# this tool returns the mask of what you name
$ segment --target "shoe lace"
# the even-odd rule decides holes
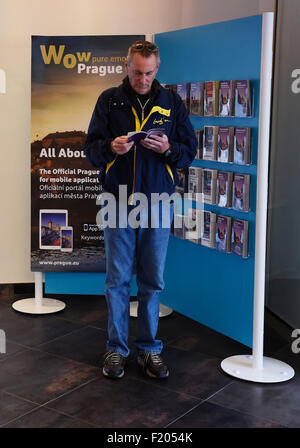
[[[113,364],[119,364],[122,359],[122,355],[116,352],[107,352],[105,355],[105,361],[108,361]]]
[[[162,359],[160,355],[159,354],[151,353],[152,354],[148,354],[147,360],[148,359],[149,355],[151,359],[153,364],[159,366],[160,366],[164,364]]]

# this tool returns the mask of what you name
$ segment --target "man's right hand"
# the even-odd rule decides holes
[[[128,136],[122,136],[115,138],[111,143],[110,148],[111,146],[111,151],[117,154],[121,155],[126,153],[130,150],[134,143],[133,141],[129,142],[128,141]]]

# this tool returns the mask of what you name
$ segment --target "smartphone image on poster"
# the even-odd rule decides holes
[[[68,210],[52,209],[41,209],[39,215],[39,248],[42,249],[61,250],[61,227],[65,227],[68,226]]]
[[[69,226],[62,226],[61,229],[61,251],[64,252],[71,252],[73,249],[73,227]]]

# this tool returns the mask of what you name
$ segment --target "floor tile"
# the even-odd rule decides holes
[[[104,296],[76,295],[69,296],[51,295],[59,300],[62,300],[66,305],[65,309],[59,314],[61,318],[82,324],[91,324],[97,322],[101,322],[101,325],[104,325],[107,320],[107,308],[106,301]]]
[[[295,338],[291,338],[290,344],[286,345],[285,347],[278,351],[274,357],[274,358],[286,363],[292,367],[295,371],[296,372],[296,376],[298,376],[300,371],[300,350],[299,352],[295,351],[295,348],[299,350],[300,348],[300,339],[298,343]],[[294,347],[294,343],[296,343],[295,346],[297,347]],[[300,337],[300,332],[299,335]]]
[[[166,344],[178,337],[178,329],[179,327],[181,332],[184,332],[184,325],[188,329],[188,324],[185,320],[182,324],[182,317],[178,313],[174,312],[169,316],[161,318],[160,317],[157,335],[157,339],[162,339],[165,345]],[[129,338],[133,344],[132,349],[134,346],[134,342],[138,335],[138,319],[135,317],[130,317],[129,324]],[[107,315],[103,320],[103,315],[101,319],[96,320],[90,322],[89,325],[106,330],[107,330]]]
[[[198,352],[212,356],[223,358],[238,354],[251,354],[252,349],[228,337],[186,317],[182,316],[180,321],[184,322],[185,331],[181,332],[182,325],[179,325],[180,331],[180,336],[177,330],[177,339],[171,341],[170,345],[187,351]]]
[[[291,342],[291,334],[292,330],[291,327],[278,318],[271,312],[266,310],[265,312],[264,335],[264,356],[274,356],[274,354],[280,350],[285,346]]]
[[[17,396],[37,403],[42,404],[67,392],[80,385],[83,384],[99,375],[99,370],[94,367],[90,366],[70,360],[61,358],[36,350],[28,350],[24,352],[8,358],[1,363],[0,376],[0,390],[9,392]]]
[[[14,396],[0,390],[0,404],[1,402],[0,411],[0,426],[3,425],[11,420],[16,418],[30,411],[38,406],[37,404],[30,402]]]
[[[203,330],[204,326],[199,323],[188,318],[177,312],[173,311],[173,313],[165,317],[161,317],[159,320],[157,338],[163,340],[164,344],[168,344],[173,341],[183,338],[191,334],[194,335],[200,335]],[[138,333],[138,322],[137,318],[130,318],[130,334],[136,337]]]
[[[7,339],[13,342],[32,347],[36,346],[41,343],[46,342],[80,328],[82,325],[64,320],[57,317],[59,313],[55,316],[43,315],[30,315],[21,313],[10,308],[0,308],[0,328],[5,331]]]
[[[3,426],[3,428],[93,428],[93,426],[85,422],[80,421],[71,417],[60,414],[50,409],[43,407],[41,407],[36,410],[25,415]]]
[[[56,339],[53,341],[37,346],[40,350],[58,355],[101,368],[104,360],[104,356],[107,351],[106,347],[107,339],[107,332],[101,329],[89,326],[86,326],[66,335]],[[131,352],[126,362],[129,362],[135,358],[135,347],[133,338],[129,338],[129,345]]]
[[[43,344],[39,346],[40,350],[55,354],[94,366],[98,366],[102,365],[103,359],[103,353],[105,349],[107,338],[106,332],[100,329],[88,326],[87,326],[62,337],[58,338],[51,342]]]
[[[17,301],[24,299],[33,298],[34,296],[34,291],[33,294],[27,292],[16,294],[15,295],[14,288],[12,288],[9,294],[0,296],[0,308],[4,307],[8,308],[12,308],[12,305]]]
[[[184,316],[181,316],[181,321],[178,327],[180,330],[180,335],[177,334],[177,339],[170,342],[172,346],[191,351],[206,353],[210,355],[224,358],[235,355],[248,354],[252,354],[252,348],[245,345],[237,341]],[[286,345],[289,339],[289,327],[285,324],[279,322],[277,318],[266,312],[264,331],[264,352],[266,356],[271,356]]]
[[[250,415],[233,410],[221,407],[211,403],[203,402],[189,413],[168,426],[168,428],[284,428],[281,425],[262,419],[257,418]]]
[[[6,360],[8,357],[13,355],[19,352],[24,351],[27,349],[22,346],[23,345],[17,344],[8,340],[6,340],[4,346],[5,344],[5,349],[4,353],[0,353],[0,362]]]
[[[299,392],[300,382],[300,377],[297,375],[291,380],[284,382],[272,384],[254,383],[240,380],[236,380],[221,391],[215,394],[209,401],[209,402],[250,414],[258,418],[266,419],[288,427],[300,427],[300,396]]]
[[[191,397],[157,387],[155,383],[149,384],[131,377],[127,375],[120,380],[114,380],[103,377],[96,380],[75,391],[47,404],[47,407],[57,410],[95,425],[103,428],[118,427],[122,428],[127,427],[135,428],[140,427],[162,427],[199,403],[199,401]]]
[[[166,346],[162,353],[163,358],[169,369],[171,375],[166,380],[157,381],[160,387],[189,395],[201,399],[205,399],[217,391],[221,389],[230,383],[233,380],[223,372],[220,367],[220,359],[199,353],[192,353],[168,346]],[[127,374],[133,376],[138,379],[142,379],[150,384],[157,380],[147,377],[135,364],[128,366]]]

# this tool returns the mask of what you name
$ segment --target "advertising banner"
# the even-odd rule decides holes
[[[129,47],[134,41],[145,38],[141,35],[127,36],[76,36],[60,37],[32,36],[32,83],[31,106],[31,271],[53,272],[65,271],[90,272],[105,272],[105,256],[103,232],[96,224],[96,216],[99,210],[96,203],[97,196],[101,193],[101,186],[98,181],[98,170],[90,165],[84,154],[84,145],[89,122],[98,97],[103,90],[120,84],[125,76],[124,61]]]

